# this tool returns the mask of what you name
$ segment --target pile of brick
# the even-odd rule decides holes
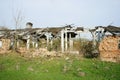
[[[27,57],[51,57],[60,56],[58,57],[62,56],[62,55],[54,51],[49,51],[45,48],[33,49],[27,50],[24,48],[19,48],[19,52],[20,52],[22,56]]]
[[[119,45],[120,37],[115,36],[117,37],[113,36],[106,36],[100,43],[99,47],[100,55],[101,60],[105,61],[118,62],[120,59],[120,50],[118,46]]]
[[[10,39],[1,39],[2,45],[2,47],[0,49],[0,54],[2,54],[7,53],[10,45]]]
[[[56,56],[56,52],[54,51],[49,52],[51,51],[49,51],[45,48],[38,48],[40,49],[36,49],[34,52],[33,50],[32,57],[39,57],[37,56],[43,57],[52,56]]]

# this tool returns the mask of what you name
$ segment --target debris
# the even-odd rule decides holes
[[[115,36],[117,37],[112,36],[108,36],[104,38],[100,43],[99,49],[100,53],[100,56],[101,60],[106,61],[117,62],[118,59],[119,61],[120,55],[120,50],[118,46],[119,44],[120,37]]]
[[[20,68],[21,67],[17,64],[15,68],[17,69],[15,70],[19,70]]]
[[[2,47],[0,49],[0,54],[8,53],[10,51],[8,51],[10,43],[10,39],[1,39],[2,45]]]
[[[31,66],[26,69],[30,71],[34,71],[34,70]]]
[[[71,58],[67,57],[66,56],[65,60],[69,60]]]
[[[78,72],[78,76],[85,76],[85,72]]]
[[[59,54],[56,53],[56,51],[49,51],[45,48],[33,49],[27,50],[24,48],[20,48],[19,51],[21,54],[21,56],[28,57],[34,57],[32,58],[39,57],[61,57],[63,55],[61,53]]]

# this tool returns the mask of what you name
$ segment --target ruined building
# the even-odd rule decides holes
[[[99,26],[100,27],[96,27],[95,31],[94,29],[92,33],[93,33],[93,40],[95,45],[97,40],[98,43],[99,41],[99,48],[100,56],[101,60],[105,61],[109,61],[116,62],[120,61],[120,27],[110,26],[105,27]]]

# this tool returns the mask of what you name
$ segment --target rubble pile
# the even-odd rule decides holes
[[[49,52],[46,48],[39,48],[41,49],[37,49],[32,53],[32,57],[38,57],[36,56],[46,57],[49,56],[47,57],[52,56],[56,56],[56,52],[54,51]]]
[[[27,57],[54,57],[58,56],[59,57],[63,55],[59,53],[58,53],[55,51],[49,51],[45,48],[33,49],[27,50],[24,48],[20,48],[19,51],[20,52],[22,56]]]
[[[62,54],[55,51],[48,51],[47,48],[41,48],[35,49],[37,48],[32,48],[28,50],[26,49],[28,48],[22,47],[18,47],[16,50],[21,56],[26,57],[53,57],[58,56],[58,57],[62,56]],[[10,39],[1,39],[2,44],[1,45],[0,50],[0,54],[10,53],[12,50],[9,50],[10,46]]]
[[[10,39],[1,39],[2,43],[2,47],[0,49],[0,54],[3,54],[8,52],[9,47],[10,43]]]
[[[101,60],[105,61],[109,61],[116,62],[120,60],[120,50],[118,46],[119,44],[120,37],[115,36],[117,37],[113,36],[106,36],[100,43],[99,47],[100,55]]]

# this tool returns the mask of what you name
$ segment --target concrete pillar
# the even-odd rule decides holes
[[[49,37],[48,32],[46,36],[47,36],[47,48],[49,44]]]
[[[70,49],[73,50],[73,39],[71,39],[70,42]]]
[[[92,31],[93,39],[93,45],[96,46],[96,36],[95,32],[96,34],[95,30],[93,33]]]
[[[36,42],[35,47],[36,48],[38,48],[38,42]]]
[[[51,43],[51,49],[53,45],[53,40],[51,39],[50,45]]]
[[[69,34],[69,42],[70,52],[73,48],[73,40],[71,38],[71,34]]]
[[[28,35],[27,38],[27,50],[29,50],[30,46],[30,35]]]
[[[36,42],[32,41],[33,49],[35,47],[35,43]]]
[[[98,42],[100,42],[101,38],[101,34],[99,30],[98,32]]]
[[[15,44],[14,46],[15,42],[15,39],[12,35],[12,38],[10,40],[10,45],[9,49],[12,50],[10,49],[15,49]]]
[[[61,34],[61,50],[63,54],[64,52],[64,31],[62,29]]]
[[[20,44],[20,40],[18,38],[17,43],[17,48],[19,48]]]
[[[2,41],[0,39],[0,48],[2,48]]]
[[[68,46],[67,39],[67,31],[65,34],[65,50],[67,51]]]

